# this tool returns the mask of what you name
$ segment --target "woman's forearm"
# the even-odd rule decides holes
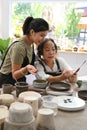
[[[49,82],[58,82],[59,80],[59,82],[66,79],[67,78],[62,75],[58,75],[60,76],[49,76],[47,80]]]
[[[20,69],[15,71],[15,72],[12,73],[12,75],[14,79],[18,79],[23,77],[28,73],[27,68],[28,67],[24,67],[20,68]]]

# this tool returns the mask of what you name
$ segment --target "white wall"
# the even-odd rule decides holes
[[[74,70],[75,70],[81,65],[84,60],[87,60],[87,53],[76,53],[72,52],[74,53],[70,52],[59,52],[59,56],[63,57],[69,64],[73,69]],[[87,75],[87,61],[84,65],[83,67],[82,65],[82,67],[78,73],[78,76],[83,76]]]
[[[1,0],[0,3],[0,38],[2,34],[1,33]]]
[[[11,0],[0,0],[0,34],[3,38],[7,38],[9,35],[10,25],[9,27],[10,23],[10,19],[11,21],[10,16],[11,18],[11,13],[10,8],[11,10],[11,3],[10,5]]]

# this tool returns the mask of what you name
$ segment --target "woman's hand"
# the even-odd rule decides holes
[[[63,80],[68,79],[70,83],[76,83],[77,81],[77,74],[73,74],[75,73],[71,70],[66,70],[61,74],[63,75],[61,75]]]
[[[62,77],[62,81],[63,80],[67,79],[73,75],[73,71],[71,70],[64,70],[61,76]]]
[[[37,73],[37,69],[32,65],[27,65],[26,68],[27,66],[27,71],[32,74],[36,74]]]
[[[71,75],[68,79],[70,83],[76,83],[77,81],[77,74],[72,74],[74,75]]]

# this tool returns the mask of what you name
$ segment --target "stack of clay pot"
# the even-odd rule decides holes
[[[4,105],[10,107],[11,103],[15,102],[15,99],[13,95],[9,94],[1,94],[0,97],[0,105]]]
[[[29,104],[25,103],[17,102],[13,102],[15,103],[12,103],[9,109],[9,114],[7,118],[5,119],[4,126],[4,130],[36,130],[35,127],[35,119],[33,115],[32,108]]]

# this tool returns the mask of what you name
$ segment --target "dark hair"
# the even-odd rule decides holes
[[[23,33],[24,35],[28,35],[31,29],[32,29],[36,32],[45,31],[49,30],[49,25],[44,19],[40,18],[35,18],[35,19],[32,17],[27,17],[24,22],[23,27]]]
[[[43,50],[44,46],[48,41],[52,41],[54,45],[56,51],[57,53],[57,46],[53,39],[49,38],[47,38],[42,42],[40,43],[37,49],[37,54],[41,59],[41,55],[43,55]]]

